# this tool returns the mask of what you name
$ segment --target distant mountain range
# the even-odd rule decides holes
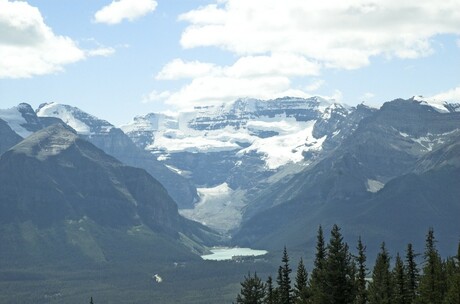
[[[28,104],[20,104],[17,108],[0,110],[0,151],[6,157],[16,149],[5,152],[24,138],[32,138],[36,132],[57,122],[62,122],[74,129],[79,139],[90,142],[127,165],[142,168],[163,184],[178,206],[180,214],[233,236],[234,245],[249,245],[266,249],[280,249],[284,244],[300,250],[313,242],[318,225],[326,226],[336,223],[344,227],[347,237],[356,238],[359,234],[370,244],[374,245],[384,240],[400,249],[409,241],[422,240],[428,227],[433,226],[446,246],[456,244],[459,238],[460,222],[456,218],[460,211],[460,174],[459,169],[460,105],[436,102],[417,97],[406,100],[399,99],[385,103],[379,110],[362,105],[351,107],[317,97],[306,99],[287,97],[268,101],[244,99],[220,106],[198,107],[193,111],[170,114],[152,113],[134,118],[132,122],[119,128],[71,106],[53,103],[41,105],[35,112]],[[196,227],[186,233],[198,236],[203,230]],[[176,227],[174,231],[186,232]]]

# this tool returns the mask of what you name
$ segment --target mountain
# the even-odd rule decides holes
[[[271,100],[241,99],[231,103],[218,106],[198,107],[190,112],[182,112],[172,115],[154,113],[136,117],[130,124],[120,127],[138,146],[155,155],[169,167],[189,178],[198,188],[200,200],[193,210],[180,210],[185,216],[203,222],[216,229],[227,231],[237,228],[241,221],[243,214],[260,190],[272,184],[277,180],[283,180],[301,170],[332,150],[357,127],[357,122],[374,111],[366,106],[348,107],[317,97],[307,99],[287,97]]]
[[[0,155],[16,144],[22,140],[22,139],[17,133],[12,130],[8,124],[4,120],[0,119]]]
[[[390,245],[400,249],[408,242],[418,241],[421,249],[425,231],[431,226],[440,231],[445,247],[457,243],[460,224],[455,218],[460,210],[458,198],[460,175],[459,157],[460,113],[453,111],[440,111],[415,99],[404,100],[400,99],[386,103],[377,111],[359,121],[357,128],[348,136],[327,156],[290,178],[272,184],[252,204],[269,207],[261,212],[248,214],[234,238],[235,243],[244,244],[250,243],[263,248],[276,248],[287,244],[298,248],[305,247],[305,242],[313,243],[318,225],[328,226],[338,222],[351,239],[356,239],[360,234],[374,249],[384,240]],[[299,231],[304,231],[305,235],[299,239]]]
[[[62,121],[77,131],[80,136],[89,141],[110,155],[129,165],[145,169],[147,172],[160,181],[180,207],[191,207],[197,199],[196,188],[186,179],[156,160],[156,157],[137,147],[122,131],[106,121],[89,114],[75,107],[53,103],[39,105],[35,115],[43,125],[49,125],[48,121],[54,122],[57,118]]]
[[[81,139],[74,131],[64,124],[56,124],[36,132],[3,154],[0,159],[0,235],[2,247],[0,254],[2,267],[24,266],[36,263],[52,264],[57,261],[70,267],[77,267],[82,263],[107,263],[113,261],[174,261],[199,259],[192,251],[205,250],[201,245],[215,239],[213,232],[198,224],[182,218],[178,213],[177,206],[162,185],[142,169],[126,166],[85,140]]]

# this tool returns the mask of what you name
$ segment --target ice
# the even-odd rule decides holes
[[[25,138],[32,134],[33,133],[29,131],[22,126],[23,124],[27,124],[27,122],[20,112],[17,107],[12,107],[14,108],[0,110],[0,119],[1,119],[7,122],[7,123],[13,131],[23,138]]]
[[[71,127],[80,134],[85,135],[90,135],[91,133],[90,127],[83,122],[75,118],[74,114],[65,107],[61,105],[54,103],[50,103],[45,105],[38,110],[37,115],[43,117],[56,117],[61,119],[65,123]]]
[[[232,190],[226,182],[217,186],[208,188],[197,188],[200,201],[195,205],[194,209],[184,209],[180,210],[181,215],[193,220],[200,222],[205,225],[220,231],[225,232],[238,227],[242,219],[242,210],[246,205],[244,198],[244,192],[240,190]]]

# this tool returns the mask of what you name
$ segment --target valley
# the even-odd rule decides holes
[[[438,232],[440,253],[452,252],[458,238],[460,155],[460,113],[456,104],[433,105],[418,98],[392,100],[377,109],[361,105],[351,107],[316,97],[310,99],[290,98],[267,100],[242,99],[222,106],[198,108],[192,112],[169,114],[153,113],[133,118],[132,122],[119,128],[73,106],[54,103],[44,104],[35,110],[27,104],[0,111],[1,156],[0,161],[0,227],[1,255],[0,288],[10,288],[27,303],[79,303],[94,294],[104,301],[114,303],[130,302],[139,303],[157,299],[163,303],[202,303],[231,302],[239,288],[238,282],[249,269],[263,275],[274,272],[283,246],[287,246],[295,259],[304,257],[307,266],[313,263],[315,235],[318,225],[329,227],[336,223],[344,227],[344,237],[352,242],[360,236],[370,246],[369,259],[373,260],[383,239],[393,250],[401,250],[409,241],[416,240],[414,247],[421,252],[426,228],[431,226]],[[237,258],[233,261],[215,261],[206,259],[217,252],[214,246],[242,247],[222,254],[227,259],[241,254],[243,248],[253,248],[244,254],[255,255],[269,253],[259,258]],[[7,301],[7,294],[0,301]]]

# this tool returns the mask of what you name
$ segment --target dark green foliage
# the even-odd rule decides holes
[[[290,304],[293,302],[291,282],[290,278],[290,274],[292,270],[289,265],[289,258],[286,247],[284,247],[283,255],[282,260],[282,266],[279,267],[277,282],[278,284],[278,300],[280,304]]]
[[[413,252],[412,244],[409,243],[407,246],[406,255],[406,263],[405,267],[406,271],[406,300],[408,304],[414,303],[416,298],[419,284],[419,272],[417,264],[415,260],[417,255]]]
[[[265,296],[265,285],[257,275],[256,272],[253,277],[249,272],[249,274],[241,284],[241,290],[236,299],[236,303],[243,304],[263,304]]]
[[[331,231],[331,237],[327,249],[327,255],[325,265],[326,295],[327,303],[344,304],[349,303],[353,303],[354,297],[354,276],[355,272],[350,253],[349,254],[348,246],[343,240],[340,229],[337,225],[334,225]]]
[[[372,281],[369,286],[369,304],[391,304],[392,294],[392,283],[390,269],[390,257],[388,252],[385,247],[385,243],[382,243],[381,250],[376,259],[376,260],[372,275]]]
[[[302,304],[303,303],[307,303],[310,298],[310,292],[308,284],[308,274],[303,262],[303,261],[302,257],[298,265],[295,283],[294,286],[294,303]]]
[[[328,303],[326,298],[327,294],[325,280],[325,271],[326,251],[323,230],[321,226],[319,226],[317,237],[316,251],[314,264],[314,268],[312,272],[310,283],[312,303],[319,304]]]
[[[429,230],[426,242],[425,260],[424,271],[420,279],[416,259],[416,255],[411,244],[407,245],[405,263],[398,253],[392,271],[390,265],[391,256],[383,242],[373,268],[371,283],[367,283],[366,248],[362,243],[361,238],[358,239],[357,256],[353,258],[348,250],[348,244],[344,241],[338,226],[334,225],[331,231],[331,237],[326,248],[324,244],[324,239],[321,227],[319,228],[316,248],[317,250],[311,277],[308,282],[308,275],[302,257],[299,262],[293,292],[290,285],[290,275],[289,258],[285,247],[283,253],[282,264],[278,269],[277,288],[273,287],[272,277],[268,277],[266,292],[263,304],[284,304],[288,303],[299,304],[311,303],[338,304],[434,304],[460,304],[460,243],[457,255],[442,262],[436,249],[433,229]],[[422,289],[427,287],[439,288]]]
[[[460,244],[459,242],[457,256],[454,258],[449,259],[447,265],[446,269],[447,275],[447,292],[444,301],[445,304],[460,304]]]
[[[276,291],[273,286],[273,281],[271,276],[269,276],[267,280],[266,287],[266,294],[264,300],[264,304],[276,304],[277,302],[277,300]]]
[[[427,235],[426,242],[426,246],[424,256],[424,261],[423,274],[420,281],[420,302],[428,304],[441,304],[443,301],[443,297],[445,290],[443,274],[443,264],[440,256],[436,248],[433,228],[430,228]]]
[[[406,275],[403,262],[398,252],[396,259],[395,265],[393,271],[393,280],[394,286],[392,298],[393,298],[392,303],[395,304],[404,304],[408,303],[406,299],[407,299]]]
[[[357,304],[366,304],[368,296],[367,297],[366,278],[367,274],[366,261],[366,257],[365,253],[366,247],[362,243],[361,237],[359,237],[358,242],[357,248],[358,252],[358,256],[356,257],[357,265],[357,274],[355,284],[356,295],[354,303]]]

